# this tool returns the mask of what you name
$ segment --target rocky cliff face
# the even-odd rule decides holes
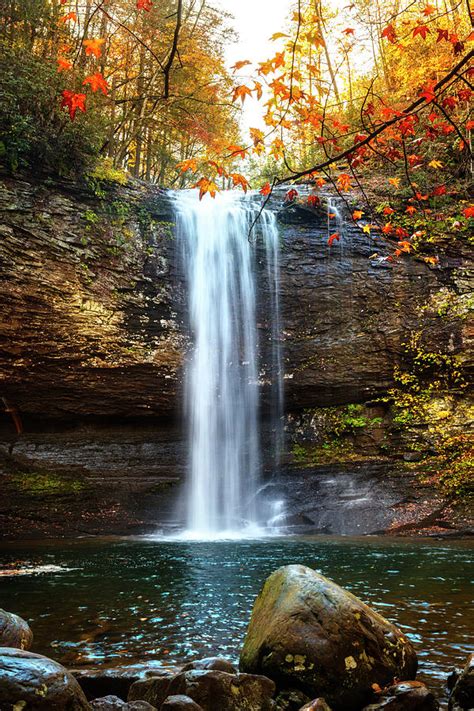
[[[4,528],[18,521],[33,496],[41,497],[46,477],[73,477],[66,486],[65,499],[58,509],[58,527],[74,507],[67,502],[82,496],[89,507],[93,531],[113,530],[143,523],[145,507],[131,497],[153,489],[164,502],[163,485],[181,479],[186,459],[180,422],[182,367],[188,345],[185,324],[185,290],[173,230],[173,211],[169,196],[156,188],[137,183],[114,187],[20,180],[4,176],[0,183],[0,305],[0,392],[8,410],[18,412],[26,432],[17,438],[8,412],[1,416],[5,482],[17,504],[3,504]],[[317,440],[321,433],[308,434],[303,411],[372,401],[394,385],[394,368],[403,363],[406,340],[414,333],[427,352],[438,350],[460,357],[469,368],[466,322],[451,304],[463,304],[468,288],[466,260],[458,253],[446,256],[435,269],[415,257],[392,264],[377,258],[387,252],[382,241],[349,227],[342,242],[328,249],[326,218],[297,207],[284,208],[278,199],[273,207],[281,211],[281,294],[288,440],[287,477],[302,469],[294,448]],[[260,291],[258,336],[262,345],[262,380],[268,379],[267,357],[270,352],[270,303],[263,256],[257,244]],[[380,451],[383,434],[368,433],[373,457],[401,455],[404,447]],[[16,481],[19,470],[44,479],[28,484],[28,477]],[[110,512],[102,528],[96,506]],[[394,515],[374,528],[388,528]],[[361,453],[366,447],[357,431]],[[61,482],[51,488],[61,494]]]

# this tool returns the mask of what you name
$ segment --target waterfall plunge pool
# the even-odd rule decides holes
[[[371,538],[336,538],[320,536],[233,541],[198,542],[134,539],[82,539],[71,542],[15,543],[0,546],[0,606],[27,618],[35,635],[33,651],[44,654],[70,667],[108,667],[138,664],[156,667],[170,667],[205,656],[220,655],[236,662],[255,598],[265,578],[280,565],[302,563],[321,572],[355,594],[393,622],[400,626],[416,645],[420,663],[419,678],[441,694],[451,667],[462,664],[467,656],[472,625],[472,607],[468,576],[473,544],[468,541],[448,541]],[[29,569],[24,575],[10,575],[14,570]]]

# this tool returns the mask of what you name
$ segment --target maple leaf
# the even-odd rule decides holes
[[[436,7],[432,5],[429,4],[424,8],[423,13],[424,16],[428,16],[436,12]]]
[[[62,93],[62,97],[61,108],[67,108],[71,119],[73,121],[78,110],[82,112],[86,112],[86,107],[85,103],[86,99],[86,95],[81,93],[76,93],[70,90],[64,90]]]
[[[425,40],[427,35],[430,31],[429,27],[426,25],[418,25],[413,31],[413,38],[419,35]]]
[[[85,49],[85,52],[87,56],[93,55],[98,58],[102,55],[102,46],[105,42],[105,39],[87,39],[83,41],[83,45]]]
[[[285,38],[290,36],[289,35],[281,32],[275,32],[270,38],[271,41],[275,41],[281,38]]]
[[[237,173],[230,174],[233,184],[234,187],[239,186],[243,188],[245,194],[250,186],[250,185],[246,178],[242,175]]]
[[[354,35],[355,30],[352,28],[345,28],[343,31],[343,33],[349,36],[350,35]]]
[[[362,231],[365,233],[370,235],[372,226],[371,224],[367,224],[363,226]]]
[[[382,232],[386,234],[390,234],[393,230],[393,226],[392,224],[388,222],[382,228]]]
[[[328,246],[331,247],[335,241],[339,241],[340,240],[340,236],[339,233],[334,233],[330,235],[327,241]]]
[[[446,194],[447,190],[445,185],[439,185],[441,186],[436,186],[433,190],[432,195],[435,196],[439,196],[445,194]]]
[[[383,38],[387,38],[389,42],[393,43],[397,43],[397,39],[396,32],[392,24],[390,24],[386,27],[385,27],[381,34],[382,39]]]
[[[108,95],[108,84],[101,73],[98,72],[85,78],[82,85],[90,85],[93,92],[102,91],[103,95]]]
[[[235,145],[231,145],[226,148],[231,153],[231,157],[239,155],[243,160],[246,156],[246,149],[241,146]]]
[[[257,99],[260,100],[262,96],[262,85],[260,82],[256,81],[254,81],[254,86],[253,90],[256,94],[257,95]]]
[[[413,247],[411,243],[405,240],[403,241],[399,241],[398,243],[398,247],[400,251],[401,252],[410,253],[413,249]]]
[[[266,182],[262,187],[259,192],[263,195],[266,196],[270,194],[272,190],[271,186],[269,182]]]
[[[437,40],[437,44],[444,40],[449,42],[449,31],[446,29],[437,28],[436,30],[438,34]]]
[[[388,216],[394,213],[395,211],[394,209],[388,206],[386,206],[383,210],[383,214]]]
[[[226,171],[223,166],[212,160],[209,160],[208,162],[210,166],[214,167],[214,168],[220,177],[225,176],[223,177],[228,177],[228,175]]]
[[[293,202],[298,195],[298,191],[295,189],[291,189],[286,193],[285,200],[289,202]]]
[[[250,128],[249,131],[252,140],[255,146],[259,143],[263,142],[264,138],[264,134],[260,129],[254,128]]]
[[[411,215],[412,215],[416,212],[417,212],[416,208],[413,206],[408,206],[405,211],[407,213]]]
[[[443,163],[441,161],[437,160],[434,159],[428,163],[428,166],[434,169],[439,169],[443,167]]]
[[[400,178],[389,178],[388,180],[389,184],[396,188],[398,188],[400,184]]]
[[[243,61],[238,61],[230,68],[234,71],[237,71],[247,65],[249,65],[252,63],[248,60],[241,60]]]
[[[435,82],[430,82],[426,84],[425,84],[423,88],[423,91],[420,92],[419,96],[425,98],[428,104],[429,103],[433,101],[436,97],[436,95],[434,92]]]
[[[424,261],[428,264],[435,266],[439,263],[439,258],[436,256],[426,256],[425,258],[424,256]]]
[[[77,15],[73,10],[65,15],[59,18],[59,22],[65,23],[69,21],[77,22]]]
[[[195,158],[190,158],[192,159],[187,159],[178,163],[176,166],[176,168],[183,172],[190,170],[193,172],[197,172],[197,162]]]
[[[136,8],[139,10],[144,10],[148,12],[152,9],[153,4],[153,0],[137,0],[136,4]]]
[[[61,56],[60,55],[57,59],[58,66],[57,69],[58,72],[62,71],[66,71],[71,69],[73,65],[72,64],[69,60]]]
[[[234,90],[232,101],[234,102],[239,98],[241,99],[242,103],[242,105],[245,101],[246,96],[248,95],[250,96],[252,92],[250,88],[244,85],[239,85],[241,86],[237,86]]]
[[[466,208],[463,211],[464,216],[469,219],[474,217],[474,206],[470,206]]]
[[[317,195],[311,194],[307,197],[307,204],[313,207],[314,207],[320,203],[320,199]]]
[[[320,177],[316,179],[316,185],[321,188],[325,185],[325,181],[324,178]]]
[[[199,200],[203,200],[202,199],[206,193],[210,194],[212,198],[215,198],[217,192],[219,192],[219,189],[216,184],[207,178],[203,177],[192,187],[199,188]]]
[[[364,213],[363,211],[359,210],[354,210],[354,211],[352,215],[353,220],[356,221],[361,219]]]
[[[338,188],[343,191],[347,191],[351,189],[351,179],[349,175],[344,173],[340,175],[339,175],[337,180]]]

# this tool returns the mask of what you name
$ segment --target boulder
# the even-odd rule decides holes
[[[84,692],[88,700],[112,696],[119,697],[123,702],[127,700],[129,690],[132,684],[140,679],[145,677],[148,673],[146,667],[138,666],[112,668],[110,669],[87,669],[71,670],[71,672],[76,679]],[[162,672],[158,670],[153,670],[153,675],[166,675],[166,672]]]
[[[286,689],[279,692],[275,700],[275,707],[277,711],[299,711],[299,709],[310,701],[308,695],[299,690],[291,689]]]
[[[474,654],[471,654],[468,658],[466,665],[457,679],[451,693],[448,706],[449,711],[465,711],[474,708]]]
[[[362,711],[438,711],[439,705],[435,697],[423,683],[415,681],[408,681],[395,684],[384,690],[377,700],[377,701],[365,707]]]
[[[241,671],[254,674],[262,674],[274,680],[278,689],[300,689],[311,698],[323,697],[334,711],[357,711],[370,701],[374,682],[383,688],[392,682],[395,677],[402,680],[415,678],[417,666],[416,654],[412,645],[400,630],[353,595],[310,568],[300,565],[289,565],[276,570],[266,581],[255,603],[240,659]]]
[[[203,711],[201,706],[196,703],[189,697],[185,695],[172,695],[167,698],[161,707],[161,711]]]
[[[215,670],[191,670],[177,675],[171,678],[155,677],[139,681],[132,685],[129,694],[129,701],[143,699],[160,709],[162,704],[169,696],[184,695],[189,697],[206,711],[269,711],[273,705],[272,697],[276,686],[271,680],[261,676],[245,674],[232,674]]]
[[[62,666],[49,658],[18,649],[3,647],[0,651],[0,710],[5,711],[11,711],[24,707],[28,711],[89,711],[89,705],[83,692],[75,678]],[[23,707],[18,702],[25,702]]]
[[[321,698],[317,698],[304,706],[299,711],[332,711],[328,705],[325,700]]]
[[[217,657],[211,657],[207,658],[199,659],[188,663],[182,667],[181,671],[198,670],[214,670],[223,671],[232,674],[237,673],[237,670],[232,663],[225,659]]]
[[[27,622],[20,617],[4,610],[0,608],[0,646],[16,648],[23,650],[30,650],[33,639],[33,634]]]
[[[136,701],[128,703],[116,696],[111,695],[93,700],[90,705],[91,711],[157,711],[155,707],[144,701]]]

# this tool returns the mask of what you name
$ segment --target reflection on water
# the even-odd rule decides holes
[[[421,542],[368,539],[295,538],[213,543],[205,542],[124,540],[5,546],[0,551],[0,568],[46,566],[61,566],[60,572],[53,568],[43,574],[0,577],[0,606],[24,616],[30,623],[35,635],[34,651],[46,654],[69,666],[129,664],[140,661],[168,666],[216,653],[236,660],[254,600],[266,576],[282,564],[301,563],[316,569],[347,588],[405,630],[418,648],[421,677],[440,690],[451,667],[462,663],[468,652],[472,617],[468,577],[471,549],[468,543]]]

